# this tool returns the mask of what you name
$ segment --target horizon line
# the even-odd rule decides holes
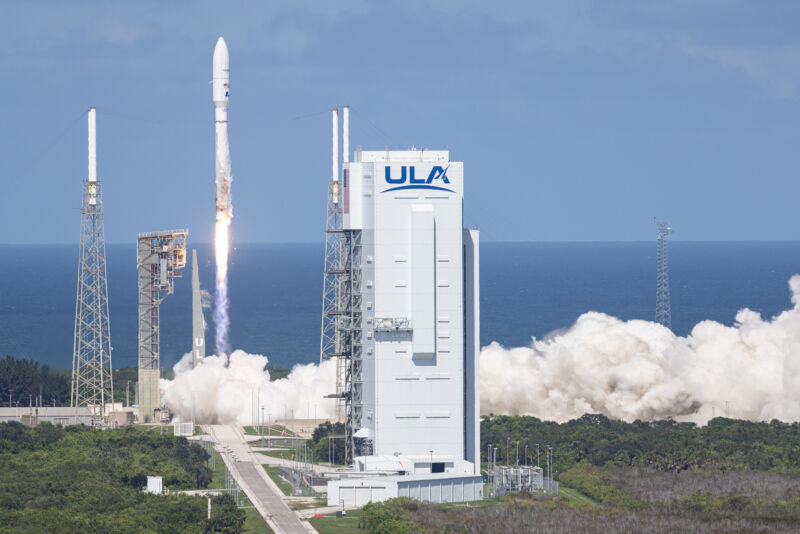
[[[637,239],[625,240],[619,239],[597,240],[480,240],[485,244],[489,243],[494,244],[585,244],[652,243],[657,241],[655,237],[651,240]],[[669,243],[800,243],[800,239],[671,239]],[[234,244],[233,248],[240,245],[324,245],[324,241],[243,241]],[[80,242],[26,242],[10,243],[0,242],[0,246],[78,246]],[[137,243],[129,241],[108,241],[105,246],[111,245],[115,246],[122,245],[131,246]],[[212,242],[208,241],[192,243],[192,246],[212,246]]]

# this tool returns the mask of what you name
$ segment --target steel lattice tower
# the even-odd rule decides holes
[[[342,347],[342,354],[339,360],[343,365],[344,378],[343,376],[342,396],[344,400],[345,422],[345,463],[352,463],[356,456],[372,454],[370,439],[356,437],[355,433],[361,425],[363,408],[362,399],[363,386],[362,367],[362,320],[361,267],[361,230],[344,230],[343,235],[343,261],[344,273],[342,281],[340,305],[340,319],[338,323],[338,329]]]
[[[656,302],[655,321],[671,329],[672,329],[669,278],[668,253],[667,240],[672,231],[668,222],[663,221],[661,222],[656,222],[657,228],[657,279]]]
[[[337,418],[345,421],[345,462],[350,463],[357,454],[369,454],[371,448],[368,441],[355,436],[356,430],[360,427],[362,414],[361,293],[361,230],[343,229],[343,215],[347,208],[342,206],[339,177],[338,140],[338,109],[333,109],[332,116],[333,150],[331,179],[328,189],[326,226],[325,263],[323,278],[323,295],[321,329],[320,363],[330,358],[337,358],[336,393],[328,396],[337,399]],[[343,110],[343,163],[349,163],[349,107],[345,106]],[[347,187],[348,169],[342,169],[342,188]]]
[[[96,155],[96,110],[93,106],[88,112],[88,178],[83,183],[80,247],[79,257],[71,388],[71,407],[87,406],[92,407],[92,423],[99,426],[107,424],[105,409],[106,403],[113,402],[113,392],[109,313],[101,183],[97,178]]]
[[[181,276],[179,272],[186,264],[186,241],[188,230],[181,229],[159,232],[138,234],[137,245],[138,302],[139,333],[138,338],[138,373],[139,421],[145,423],[154,422],[154,411],[160,408],[160,398],[158,386],[160,377],[160,304],[166,297],[174,292],[174,279]]]
[[[337,358],[336,383],[336,392],[334,396],[338,399],[337,410],[337,419],[344,419],[343,395],[344,367],[342,359],[342,342],[340,330],[337,326],[341,315],[342,283],[345,272],[343,264],[343,238],[342,211],[340,200],[338,157],[338,109],[333,109],[332,116],[334,142],[332,176],[328,189],[326,213],[325,248],[323,279],[323,292],[320,347],[320,364],[330,358]]]

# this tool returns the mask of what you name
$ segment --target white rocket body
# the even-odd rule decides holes
[[[231,184],[232,180],[231,171],[231,162],[228,138],[228,127],[227,112],[229,103],[230,83],[229,53],[224,39],[220,37],[216,44],[213,56],[213,100],[215,108],[216,153],[216,198],[217,221],[224,219],[229,221],[232,217]]]

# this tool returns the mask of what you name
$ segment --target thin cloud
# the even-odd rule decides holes
[[[752,48],[742,47],[713,47],[696,44],[684,44],[681,48],[689,56],[710,60],[720,65],[724,68],[740,71],[764,90],[768,96],[776,98],[794,98],[798,96],[798,89],[800,85],[800,46],[779,46]]]

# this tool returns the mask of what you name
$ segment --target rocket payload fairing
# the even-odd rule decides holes
[[[224,40],[221,36],[216,44],[213,56],[213,100],[215,108],[216,154],[216,192],[215,199],[216,203],[217,221],[225,220],[229,222],[232,217],[231,186],[231,160],[228,140],[227,113],[229,103],[230,83],[229,52]]]

